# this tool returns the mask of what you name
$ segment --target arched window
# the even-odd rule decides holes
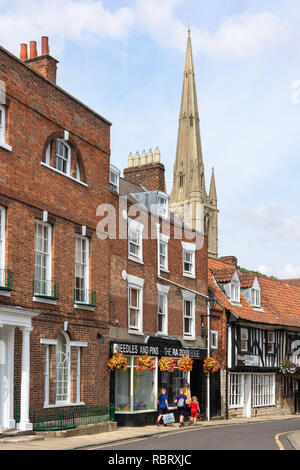
[[[62,134],[58,132],[52,134],[47,140],[44,146],[42,164],[72,179],[85,184],[85,170],[80,152],[76,144],[70,137],[66,138],[61,135]]]
[[[68,335],[64,332],[61,332],[58,337],[56,349],[56,403],[66,403],[70,402],[70,344]]]

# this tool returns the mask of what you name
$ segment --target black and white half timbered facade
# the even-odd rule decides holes
[[[210,282],[210,288],[214,293],[224,313],[224,321],[227,335],[223,353],[226,357],[226,370],[222,370],[222,414],[228,418],[245,418],[266,415],[293,414],[300,412],[300,286],[292,285],[285,281],[270,278],[238,268],[234,262],[234,257],[230,257],[229,261],[215,260],[209,260]],[[299,369],[292,373],[282,373],[281,363],[286,359],[290,360]]]

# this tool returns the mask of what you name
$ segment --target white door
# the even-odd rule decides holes
[[[1,327],[0,330],[0,432],[2,432],[5,417],[4,416],[4,412],[6,396],[5,386],[6,364],[6,345],[4,331],[4,327]]]
[[[244,401],[243,416],[244,418],[248,418],[251,417],[251,374],[245,374],[244,377]]]

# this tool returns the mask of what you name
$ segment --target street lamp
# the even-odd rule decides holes
[[[217,305],[217,300],[214,295],[212,291],[207,302],[207,357],[211,356],[210,355],[210,315],[211,317],[210,311],[215,309],[216,303]],[[210,421],[210,373],[208,370],[207,375],[207,420]]]

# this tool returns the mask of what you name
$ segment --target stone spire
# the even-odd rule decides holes
[[[209,196],[209,200],[212,202],[217,202],[217,198],[216,187],[215,181],[214,166],[212,169],[212,173],[210,187]]]
[[[173,185],[169,201],[170,210],[183,217],[184,223],[201,232],[205,232],[212,238],[209,242],[209,254],[216,257],[217,255],[217,219],[216,186],[213,172],[210,190],[213,203],[209,201],[211,196],[207,194],[205,184],[204,168],[200,132],[200,127],[193,58],[192,49],[191,37],[189,28],[188,33],[180,110],[177,141],[176,158],[174,166],[173,179]],[[216,228],[212,233],[211,227]]]

